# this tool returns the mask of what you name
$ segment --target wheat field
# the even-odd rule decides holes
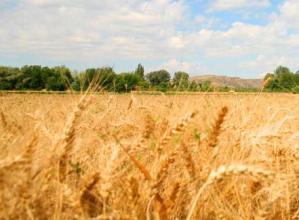
[[[116,95],[107,93],[99,95],[87,95],[1,94],[0,99],[0,219],[171,219],[299,219],[299,97],[291,94],[209,94],[187,95]]]

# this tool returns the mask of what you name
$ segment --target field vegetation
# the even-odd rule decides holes
[[[274,94],[260,93],[249,95],[236,94],[184,95],[160,95],[156,96],[127,94],[121,95],[106,93],[99,95],[79,95],[1,94],[0,102],[0,219],[162,219],[299,219],[299,98],[293,94]]]
[[[281,66],[277,67],[273,73],[267,73],[263,80],[245,79],[238,79],[239,83],[234,83],[227,85],[230,77],[216,76],[205,79],[196,80],[196,77],[189,78],[189,73],[181,71],[175,72],[172,77],[168,71],[163,69],[150,72],[146,74],[143,66],[140,63],[135,70],[131,72],[126,72],[116,73],[111,67],[93,68],[89,68],[81,72],[73,71],[64,66],[52,67],[33,65],[29,66],[27,65],[20,68],[0,66],[0,90],[27,91],[65,91],[69,90],[76,91],[86,91],[89,87],[94,78],[101,82],[101,86],[104,90],[109,92],[126,93],[133,91],[159,91],[164,92],[171,91],[212,92],[227,92],[231,91],[244,92],[260,92],[262,87],[267,92],[278,92],[299,93],[299,71],[293,73],[289,68]],[[217,84],[208,79],[218,80]],[[259,81],[264,83],[258,83]]]

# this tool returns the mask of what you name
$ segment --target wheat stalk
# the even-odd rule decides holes
[[[227,107],[223,107],[219,112],[216,120],[213,126],[212,131],[209,138],[208,145],[209,147],[213,148],[217,145],[218,141],[218,136],[219,136],[221,131],[221,127],[224,121],[224,119],[228,112],[228,108]]]
[[[165,160],[162,163],[157,173],[156,178],[154,183],[153,181],[152,189],[152,193],[154,194],[158,194],[158,189],[159,187],[163,182],[167,176],[170,165],[174,163],[175,162],[176,152],[175,152],[168,156],[167,156]]]
[[[35,135],[25,147],[25,151],[20,155],[12,159],[10,158],[0,162],[0,170],[2,169],[6,169],[10,168],[14,166],[20,165],[24,165],[30,163],[32,159],[32,156],[34,149],[33,147],[36,145],[37,138]],[[29,166],[23,166],[27,169],[25,170],[31,169],[27,167]]]
[[[67,172],[68,157],[73,148],[73,143],[75,136],[75,129],[79,119],[82,113],[87,107],[91,100],[89,97],[88,99],[86,94],[82,96],[72,113],[67,122],[64,130],[63,135],[58,143],[62,143],[62,147],[63,151],[59,159],[59,180],[60,182],[64,182],[66,178]]]
[[[179,189],[180,191],[181,186],[179,182],[175,182],[172,186],[171,190],[165,203],[167,208],[167,209],[171,208],[175,205],[177,197],[178,197]]]
[[[99,173],[94,173],[96,174],[92,175],[90,179],[86,181],[86,185],[85,183],[81,190],[79,199],[81,207],[84,207],[85,205],[90,206],[96,200],[94,195],[91,192],[92,190],[100,180],[100,176]]]
[[[188,147],[187,146],[183,141],[181,145],[183,149],[183,156],[182,154],[185,164],[185,165],[189,174],[190,178],[194,178],[196,174],[195,164],[191,154],[189,151]]]
[[[155,209],[158,210],[158,219],[168,219],[167,216],[167,205],[162,197],[158,191],[159,185],[160,187],[167,176],[170,165],[174,163],[175,162],[176,152],[174,152],[163,161],[157,173],[155,182],[153,182],[153,184],[151,188],[151,195],[153,195],[155,199],[154,202],[155,205]]]
[[[198,114],[198,111],[195,111],[189,114],[188,114],[179,120],[177,124],[167,132],[164,135],[160,141],[158,148],[158,152],[161,152],[162,148],[167,144],[172,137],[173,135],[177,134],[182,133],[191,120]]]
[[[193,214],[197,205],[199,199],[201,195],[206,189],[209,186],[214,183],[214,182],[219,181],[227,177],[238,175],[243,175],[252,176],[258,179],[273,179],[273,173],[262,168],[258,167],[250,166],[242,164],[233,164],[229,165],[226,165],[222,166],[217,169],[212,171],[209,176],[207,180],[201,187],[197,193],[190,207],[191,207],[187,217],[187,220],[191,220]]]
[[[8,127],[7,126],[7,122],[4,114],[1,110],[0,112],[0,117],[4,128]]]
[[[149,180],[150,182],[153,179],[150,174],[150,173],[146,167],[140,162],[135,158],[135,156],[128,152],[128,151],[121,143],[115,135],[114,138],[122,149],[123,149],[126,154],[135,165],[141,172],[144,175],[145,179]]]

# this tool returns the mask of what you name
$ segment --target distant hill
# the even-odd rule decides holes
[[[191,82],[193,80],[197,81],[195,82],[207,81],[211,81],[212,85],[212,86],[219,87],[226,87],[224,86],[235,88],[241,88],[239,87],[246,88],[261,88],[262,86],[262,79],[245,79],[238,77],[221,76],[215,75],[201,75],[203,76],[198,76],[190,77]]]

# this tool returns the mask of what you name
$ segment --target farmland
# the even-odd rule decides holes
[[[130,94],[118,95],[106,93],[94,95],[48,94],[1,94],[0,99],[0,219],[189,219],[299,219],[299,97],[293,94],[269,94],[265,93],[247,94],[234,94],[156,95],[144,95]]]

